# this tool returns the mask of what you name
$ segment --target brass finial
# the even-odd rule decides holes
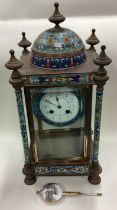
[[[22,54],[30,53],[29,52],[28,50],[27,47],[31,46],[32,43],[31,42],[27,40],[26,35],[25,37],[26,33],[24,32],[22,32],[22,40],[17,44],[21,47],[25,49],[23,50]]]
[[[17,59],[14,54],[15,54],[15,51],[11,49],[10,51],[9,51],[11,56],[9,61],[5,64],[5,67],[11,70],[16,70],[22,67],[23,65],[23,63],[19,62],[21,61]]]
[[[59,3],[57,2],[55,3],[54,4],[55,10],[53,14],[49,19],[49,21],[56,24],[55,28],[56,27],[59,27],[59,24],[65,20],[66,19],[59,11],[58,6],[59,8]]]
[[[103,45],[101,47],[101,53],[94,59],[94,63],[99,66],[102,67],[103,67],[110,64],[112,61],[106,54],[105,51],[106,47],[107,46]]]
[[[100,42],[98,38],[96,37],[95,32],[97,30],[93,29],[92,30],[92,34],[91,35],[86,41],[87,44],[91,45],[89,49],[89,50],[93,50],[96,51],[94,47],[94,45],[96,45]]]
[[[98,88],[103,89],[103,88],[106,83],[106,82],[109,78],[107,74],[107,72],[105,68],[103,67],[107,65],[108,65],[113,61],[106,55],[105,51],[106,47],[107,46],[103,45],[101,47],[101,53],[94,59],[94,63],[99,66],[98,70],[95,76],[94,75],[94,80],[98,87]]]

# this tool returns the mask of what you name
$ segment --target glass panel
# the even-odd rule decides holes
[[[84,153],[84,144],[83,140],[84,134],[84,130],[79,131],[62,132],[56,133],[57,132],[52,132],[44,134],[42,134],[39,136],[37,132],[36,138],[38,143],[37,142],[37,146],[38,156],[40,160],[58,159],[71,158],[79,158],[83,157]]]
[[[81,89],[65,87],[64,88],[60,87],[55,87],[51,88],[31,89],[32,108],[33,114],[34,126],[36,139],[37,153],[39,160],[60,159],[73,158],[80,158],[84,157],[84,146],[85,124],[85,88],[81,88]]]

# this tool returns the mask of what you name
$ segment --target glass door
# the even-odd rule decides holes
[[[36,143],[36,151],[38,162],[49,161],[55,161],[65,160],[63,161],[81,160],[87,156],[87,138],[85,130],[85,121],[86,115],[85,111],[86,101],[85,102],[86,94],[86,88],[82,88],[56,87],[51,88],[40,88],[30,89],[31,98],[31,102],[33,117],[34,128]]]

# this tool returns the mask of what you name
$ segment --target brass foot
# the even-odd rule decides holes
[[[88,180],[91,184],[96,185],[101,183],[101,179],[99,175],[102,171],[102,169],[99,163],[97,162],[92,162],[92,164],[89,169],[89,173]]]
[[[25,164],[23,170],[22,171],[25,176],[26,176],[24,180],[24,183],[27,185],[31,185],[35,183],[36,181],[36,179],[33,166],[30,164]]]

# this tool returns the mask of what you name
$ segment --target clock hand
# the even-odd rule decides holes
[[[46,100],[42,100],[53,105],[57,107],[59,106],[55,104],[50,101]]]
[[[58,103],[59,99],[56,95],[56,100]]]
[[[61,105],[59,103],[59,99],[56,95],[56,100],[58,103],[58,108],[61,108]]]
[[[56,95],[56,100],[58,104],[58,108],[60,106],[59,103],[59,99]]]

